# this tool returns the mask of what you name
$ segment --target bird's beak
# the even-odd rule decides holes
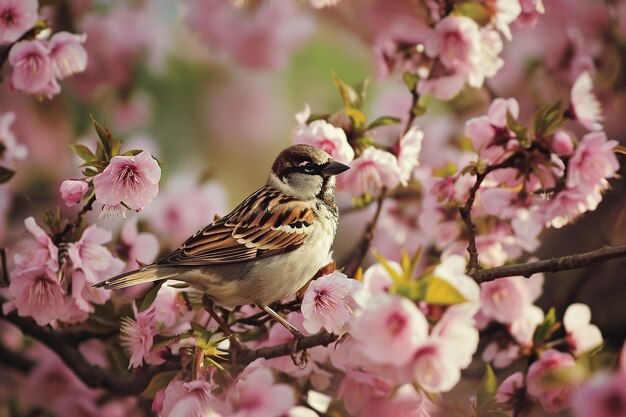
[[[349,166],[334,160],[331,162],[323,168],[321,172],[323,176],[327,177],[340,174],[341,173],[351,168]]]

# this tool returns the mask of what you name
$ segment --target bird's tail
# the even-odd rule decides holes
[[[124,273],[115,277],[103,281],[94,285],[95,288],[116,289],[120,289],[136,285],[173,278],[181,273],[176,268],[165,266],[153,265],[149,265],[140,269]]]

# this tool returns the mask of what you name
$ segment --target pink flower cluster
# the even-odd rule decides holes
[[[292,2],[285,0],[259,4],[248,9],[239,9],[234,4],[217,0],[187,0],[188,11],[185,19],[191,29],[197,32],[203,42],[218,54],[226,55],[242,66],[259,69],[270,69],[286,65],[291,52],[309,36],[313,28],[313,23],[308,16],[302,14]]]
[[[87,54],[83,46],[86,39],[85,35],[77,35],[66,32],[57,32],[49,41],[37,39],[20,41],[13,45],[10,51],[8,60],[13,69],[10,85],[13,89],[27,93],[50,98],[60,92],[59,81],[77,73],[84,71],[87,64]]]
[[[351,169],[347,171],[337,178],[339,189],[347,191],[354,197],[360,197],[364,195],[377,196],[383,188],[392,189],[400,185],[406,185],[411,178],[415,169],[419,164],[419,157],[424,133],[416,126],[411,127],[399,140],[395,154],[372,146],[367,147],[355,158],[355,151],[348,142],[345,131],[341,128],[337,127],[325,120],[315,120],[308,124],[306,122],[310,115],[310,109],[308,104],[304,110],[295,116],[299,124],[294,133],[293,142],[309,144],[323,149],[338,161],[350,165]]]
[[[16,162],[22,160],[26,157],[28,152],[26,147],[23,145],[18,143],[16,138],[11,128],[11,127],[15,120],[15,113],[11,112],[0,113],[0,145],[3,149],[0,153],[0,166],[11,168],[15,165]]]
[[[178,379],[173,379],[162,393],[158,395],[153,404],[153,410],[158,412],[161,417],[168,417],[186,416],[193,417],[253,417],[257,416],[274,417],[283,416],[296,406],[294,392],[288,384],[276,383],[271,370],[263,366],[262,359],[250,364],[225,391],[219,394],[213,392],[218,386],[203,380],[184,382]]]
[[[63,280],[59,281],[59,249],[53,242],[50,236],[30,217],[25,220],[25,227],[35,239],[25,241],[22,250],[14,258],[15,267],[12,272],[10,284],[8,289],[11,299],[3,305],[3,311],[7,312],[16,309],[20,316],[32,317],[39,325],[46,325],[58,321],[70,323],[84,321],[94,309],[93,304],[104,304],[111,296],[111,292],[101,289],[93,288],[92,285],[106,278],[120,273],[125,263],[112,254],[104,245],[111,240],[111,232],[93,225],[84,230],[80,239],[67,245],[67,254],[70,262],[62,272]]]

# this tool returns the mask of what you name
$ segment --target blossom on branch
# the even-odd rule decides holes
[[[0,45],[17,41],[21,36],[34,26],[37,20],[38,0],[0,0]]]

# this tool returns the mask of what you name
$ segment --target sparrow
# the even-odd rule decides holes
[[[284,149],[275,159],[265,185],[249,196],[231,212],[198,231],[174,251],[154,263],[100,282],[94,286],[109,289],[119,289],[145,283],[170,279],[182,281],[203,292],[206,307],[213,303],[229,309],[248,304],[255,304],[280,322],[296,337],[301,338],[303,334],[270,308],[270,304],[295,293],[309,281],[319,269],[326,265],[336,232],[339,212],[335,202],[335,176],[349,169],[347,165],[336,161],[325,151],[309,145],[299,144]]]

